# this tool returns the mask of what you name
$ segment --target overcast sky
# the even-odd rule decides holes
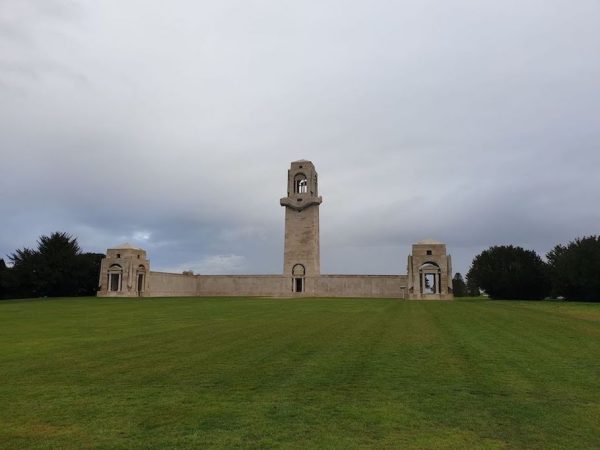
[[[404,273],[411,243],[428,237],[446,242],[456,271],[466,272],[474,255],[491,245],[516,244],[545,254],[556,244],[600,232],[600,4],[599,0],[556,0],[282,1],[0,0],[0,258],[23,246],[33,247],[40,235],[63,230],[77,237],[83,250],[101,252],[124,241],[147,248],[153,270],[192,270],[202,273],[282,273],[284,211],[278,199],[286,195],[287,168],[292,160],[312,159],[320,175],[321,213],[321,267],[323,273]]]

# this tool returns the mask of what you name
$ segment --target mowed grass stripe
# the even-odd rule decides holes
[[[595,320],[600,305],[515,302],[411,302],[371,299],[175,299],[78,299],[0,302],[0,364],[0,447],[79,448],[83,446],[102,448],[251,447],[388,448],[593,448],[600,445],[598,377],[600,327]]]
[[[523,445],[534,446],[543,436],[545,426],[550,424],[575,433],[585,435],[592,441],[598,437],[598,419],[592,415],[598,408],[597,382],[598,368],[589,366],[581,371],[580,362],[585,361],[591,362],[597,351],[592,349],[593,341],[587,341],[588,345],[577,349],[564,344],[572,333],[572,326],[565,327],[561,319],[551,323],[544,317],[515,315],[508,313],[504,308],[489,310],[478,306],[470,311],[471,327],[465,328],[458,323],[440,319],[440,323],[449,331],[445,335],[453,337],[449,341],[465,356],[470,373],[464,381],[462,389],[471,387],[466,392],[482,398],[476,411],[488,411],[488,421],[500,429],[505,428],[504,435],[519,435]],[[551,445],[568,447],[572,434],[556,435]],[[476,332],[479,327],[486,330],[482,333]],[[541,335],[550,336],[542,340]],[[519,305],[511,305],[517,309]]]

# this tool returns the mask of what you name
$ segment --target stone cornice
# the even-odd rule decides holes
[[[322,196],[317,197],[303,196],[299,195],[294,197],[285,197],[280,199],[280,205],[290,208],[297,211],[301,211],[311,206],[316,205],[320,205],[322,202]]]

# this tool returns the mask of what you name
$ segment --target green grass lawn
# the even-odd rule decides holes
[[[187,448],[192,447],[311,448],[600,448],[600,304],[546,302],[482,301],[427,302],[355,299],[146,299],[140,300],[82,298],[0,301],[0,448]]]

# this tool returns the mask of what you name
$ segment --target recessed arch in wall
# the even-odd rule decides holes
[[[123,270],[120,264],[113,264],[109,267],[108,274],[108,290],[112,292],[118,292],[122,290],[122,280]]]

